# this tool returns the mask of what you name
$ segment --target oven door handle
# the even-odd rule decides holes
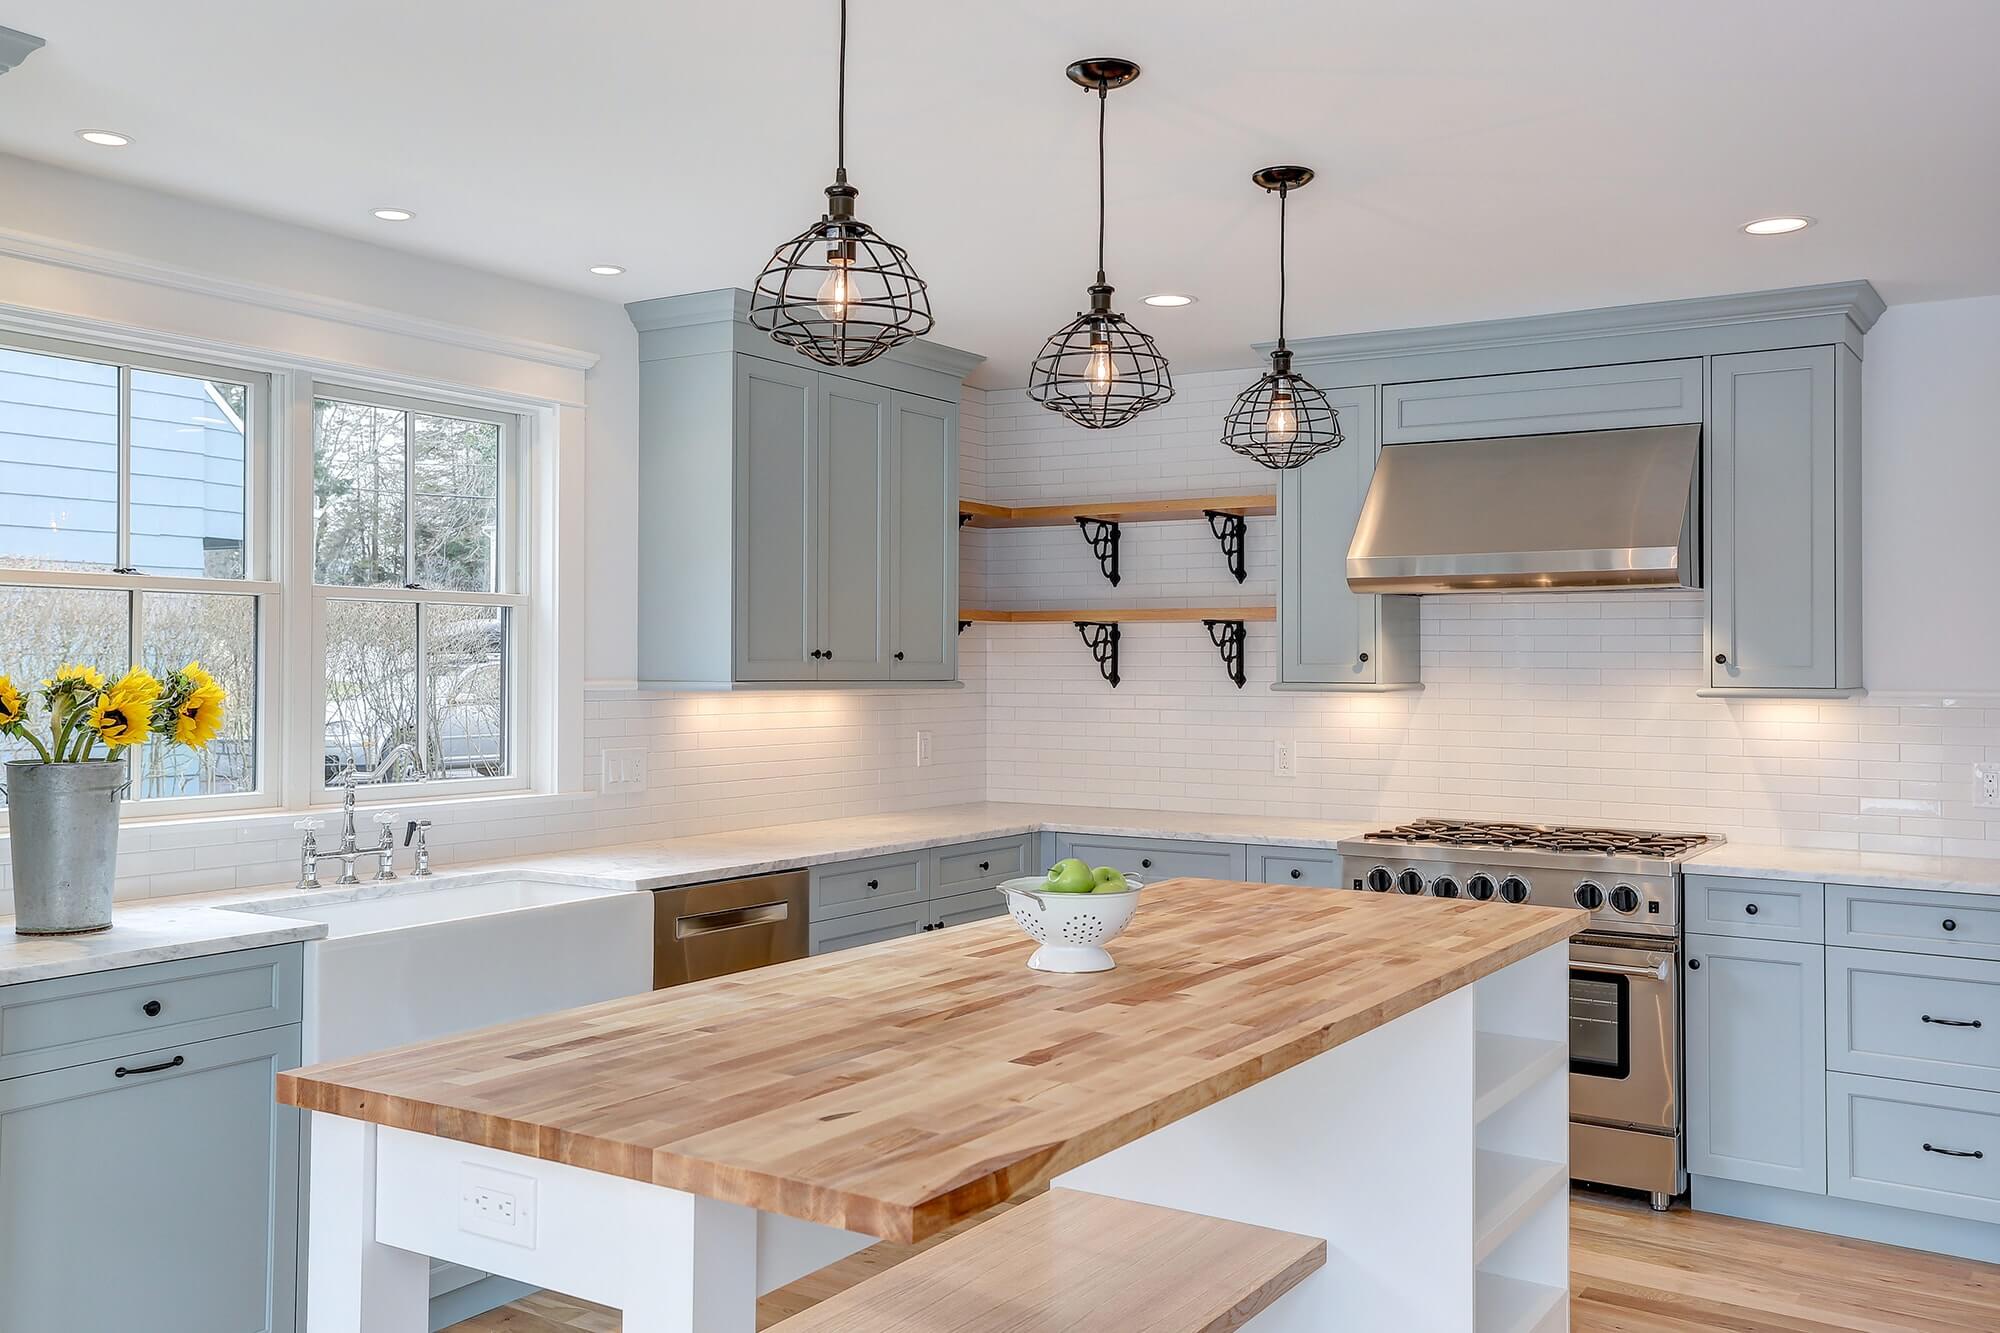
[[[1671,960],[1664,959],[1655,965],[1643,966],[1616,963],[1572,962],[1572,969],[1578,971],[1594,971],[1626,976],[1641,977],[1663,982],[1669,980],[1671,975]]]

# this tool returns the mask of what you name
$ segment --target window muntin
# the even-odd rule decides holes
[[[439,781],[495,787],[521,786],[526,777],[513,741],[519,730],[513,664],[521,660],[526,600],[517,590],[518,538],[509,502],[520,467],[518,422],[507,416],[392,396],[322,386],[314,397],[314,588],[325,701],[319,779],[328,788],[352,772],[358,784]]]
[[[201,659],[230,692],[225,729],[208,754],[176,753],[154,742],[126,752],[135,782],[126,800],[148,813],[168,813],[193,796],[196,808],[258,803],[260,795],[262,629],[265,607],[278,588],[260,578],[267,563],[256,547],[259,478],[265,474],[263,415],[269,392],[268,376],[163,357],[25,336],[0,335],[0,667],[27,693],[58,664],[79,660],[114,676],[136,663],[158,673]],[[0,737],[0,758],[33,753],[23,742]]]

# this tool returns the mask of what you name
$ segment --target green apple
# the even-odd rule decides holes
[[[1094,891],[1109,893],[1126,892],[1130,887],[1123,872],[1113,867],[1101,866],[1093,869],[1092,873],[1095,883]]]
[[[1050,868],[1044,886],[1045,891],[1072,893],[1089,893],[1095,886],[1095,881],[1090,867],[1083,861],[1073,858],[1064,858]]]

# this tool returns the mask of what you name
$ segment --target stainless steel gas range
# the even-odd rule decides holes
[[[1681,1099],[1680,866],[1687,858],[1722,841],[1714,835],[1428,819],[1340,841],[1347,884],[1354,890],[1463,898],[1494,903],[1581,907],[1592,913],[1589,925],[1571,942],[1571,1168],[1577,1179],[1647,1191],[1658,1210],[1685,1189]]]

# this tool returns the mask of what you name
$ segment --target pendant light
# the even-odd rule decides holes
[[[1286,275],[1285,271],[1286,203],[1289,193],[1314,179],[1314,171],[1303,166],[1283,165],[1263,168],[1251,176],[1255,184],[1278,195],[1280,207],[1279,252],[1280,293],[1277,343],[1271,355],[1271,370],[1236,398],[1225,419],[1221,442],[1233,451],[1276,471],[1296,468],[1339,446],[1343,440],[1337,413],[1321,391],[1291,369],[1291,354],[1285,342]]]
[[[841,0],[837,116],[837,165],[833,184],[826,189],[828,208],[819,221],[778,247],[755,283],[749,316],[751,324],[818,363],[833,366],[861,366],[903,342],[929,332],[933,324],[925,283],[910,266],[907,253],[855,217],[857,189],[849,184],[845,163],[845,107],[847,3]]]
[[[1068,78],[1083,88],[1096,91],[1100,99],[1098,146],[1099,201],[1098,266],[1095,283],[1088,288],[1091,307],[1050,337],[1031,366],[1029,397],[1086,429],[1112,429],[1170,401],[1174,393],[1168,363],[1153,339],[1112,309],[1113,290],[1105,275],[1105,117],[1109,91],[1135,81],[1141,69],[1129,60],[1105,57],[1078,61],[1067,68]]]

